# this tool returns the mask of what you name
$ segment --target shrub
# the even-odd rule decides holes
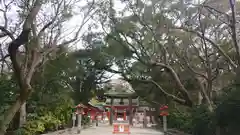
[[[37,113],[29,113],[27,119],[28,120],[24,127],[23,127],[16,131],[16,134],[19,135],[34,135],[50,131],[54,131],[58,129],[58,126],[61,126],[66,124],[71,118],[71,110],[72,102],[68,102],[64,100],[61,101],[63,102],[59,102],[59,104],[50,107],[50,106],[45,107],[43,106],[38,106],[38,111],[35,112]]]
[[[191,126],[192,124],[192,129],[191,133],[195,135],[214,135],[215,133],[216,126],[215,113],[213,112],[209,112],[206,106],[202,105],[203,106],[198,106],[193,109],[191,113],[191,117],[192,121]]]
[[[33,121],[28,121],[24,127],[19,130],[18,129],[18,134],[21,133],[23,135],[34,135],[39,134],[44,132],[45,130],[44,122],[39,120],[31,120]]]
[[[224,90],[223,96],[220,98],[219,97],[218,105],[216,111],[217,122],[218,126],[222,129],[222,133],[227,134],[235,135],[240,133],[239,125],[240,123],[240,96],[239,98],[240,92],[240,86],[236,85],[234,85],[228,88],[229,89]]]
[[[197,106],[188,111],[186,111],[182,112],[176,109],[171,111],[169,116],[168,117],[168,127],[170,128],[174,128],[184,132],[193,134],[194,135],[214,135],[215,129],[215,124],[216,126],[215,120],[214,113],[209,112],[206,108],[205,106]]]
[[[175,128],[186,132],[190,132],[188,131],[191,130],[191,118],[190,114],[188,114],[184,112],[184,113],[177,110],[172,110],[169,115],[168,118],[168,127],[171,128]]]
[[[168,124],[170,128],[175,128],[186,132],[195,135],[214,135],[216,134],[216,130],[218,127],[221,131],[221,135],[239,135],[240,131],[239,125],[240,123],[240,96],[239,98],[240,92],[240,86],[234,85],[233,85],[223,90],[222,96],[218,97],[215,102],[216,106],[216,108],[213,112],[209,112],[206,106],[203,105],[194,107],[195,108],[190,108],[190,111],[186,111],[182,112],[176,110],[172,110],[168,118]]]
[[[27,121],[27,122],[24,127],[17,131],[17,134],[29,135],[33,135],[42,133],[47,131],[51,131],[55,130],[60,123],[61,121],[56,118],[52,113],[48,112],[46,112],[46,114],[42,116],[40,116],[35,119]]]

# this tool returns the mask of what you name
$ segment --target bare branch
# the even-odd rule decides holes
[[[135,80],[143,83],[151,83],[157,87],[164,95],[172,99],[178,103],[184,105],[188,105],[185,100],[178,97],[165,91],[158,83],[153,80]]]
[[[71,39],[67,41],[62,42],[61,44],[55,46],[62,46],[70,44],[76,41],[77,41],[78,37],[79,37],[79,33],[80,33],[82,29],[85,25],[91,18],[93,15],[94,14],[98,11],[97,10],[95,11],[91,14],[91,11],[92,13],[94,3],[93,2],[90,6],[88,11],[87,12],[86,14],[85,12],[82,22],[79,24],[81,24],[78,29],[76,33],[75,32],[75,36]],[[51,48],[50,51],[52,50]]]
[[[182,59],[185,64],[184,64],[192,73],[202,77],[206,79],[207,79],[207,76],[202,73],[198,72],[192,67],[191,66],[187,58],[183,56],[180,55],[177,51],[176,49],[175,53],[177,56],[177,57]]]
[[[238,44],[237,34],[236,29],[236,8],[234,3],[232,3],[234,2],[230,0],[230,6],[232,14],[230,21],[230,26],[232,34],[231,35],[233,42],[233,44],[235,48],[237,54],[236,58],[237,56],[237,61],[239,66],[240,64],[240,48]]]
[[[55,15],[50,22],[49,22],[43,26],[43,27],[38,34],[38,37],[41,36],[46,29],[55,22],[59,14],[59,11],[61,6],[64,1],[65,0],[61,0],[57,7]]]
[[[11,55],[8,54],[6,55],[0,59],[0,61],[5,61],[6,59],[7,58]]]
[[[13,41],[14,39],[14,38],[10,31],[6,30],[8,29],[8,25],[7,10],[9,9],[10,3],[11,5],[14,1],[15,0],[11,0],[7,5],[5,1],[6,0],[3,1],[4,9],[0,9],[1,12],[3,12],[4,24],[4,26],[0,26],[0,29],[3,33],[0,34],[0,38],[7,36],[9,36]]]
[[[42,4],[41,0],[36,0],[33,6],[28,15],[26,20],[25,21],[23,25],[23,30],[30,30],[31,29],[31,25],[33,21],[34,23],[35,18],[39,11],[42,5],[41,2]]]
[[[161,67],[167,70],[168,74],[169,72],[171,76],[172,76],[176,83],[179,88],[179,90],[183,96],[186,101],[186,105],[187,104],[190,106],[194,105],[193,104],[189,94],[187,90],[181,82],[181,81],[177,74],[172,67],[168,66],[168,65],[158,62],[152,62],[152,64],[150,65],[154,66]]]
[[[228,19],[230,16],[228,14],[214,8],[208,5],[204,4],[200,6],[202,6],[203,7],[214,11],[218,13],[219,14],[226,16]]]
[[[205,40],[211,44],[212,44],[213,47],[217,49],[220,54],[227,60],[233,69],[236,69],[237,67],[237,66],[234,62],[222,48],[213,41],[205,36],[201,36],[203,35],[197,31],[182,27],[174,27],[175,29],[184,30],[184,31],[189,32],[195,34],[199,37]]]
[[[211,111],[213,111],[213,107],[212,102],[206,91],[206,90],[203,85],[200,79],[196,77],[195,78],[197,81],[199,85],[201,92],[206,100],[208,104],[208,109]]]
[[[5,37],[6,35],[9,36],[12,40],[16,40],[15,39],[11,32],[7,30],[5,26],[0,26],[0,30],[4,33],[0,34],[0,38],[3,37]]]

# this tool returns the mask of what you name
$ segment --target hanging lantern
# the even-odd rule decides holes
[[[71,109],[77,114],[81,114],[85,111],[82,109],[87,108],[86,106],[82,104],[78,104],[77,107],[76,105],[74,109]]]
[[[168,107],[169,106],[165,105],[161,107],[160,108],[160,112],[161,110],[160,115],[161,116],[168,116],[169,115],[168,111]]]

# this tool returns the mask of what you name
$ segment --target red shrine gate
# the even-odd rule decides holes
[[[114,115],[113,120],[117,120],[118,118],[122,118],[123,120],[127,120],[127,116],[129,116],[131,112],[133,114],[138,106],[133,106],[131,107],[131,111],[130,113],[130,109],[129,105],[126,106],[114,106],[112,107],[113,115]],[[111,106],[107,106],[106,104],[105,108],[108,108],[108,111],[106,113],[109,120],[110,120],[110,114]]]

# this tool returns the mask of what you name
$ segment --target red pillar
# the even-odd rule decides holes
[[[117,120],[117,108],[115,108],[115,120]]]
[[[110,115],[111,115],[109,110],[108,112],[107,110],[107,116],[110,121]]]
[[[124,120],[126,120],[126,110],[124,110]]]

